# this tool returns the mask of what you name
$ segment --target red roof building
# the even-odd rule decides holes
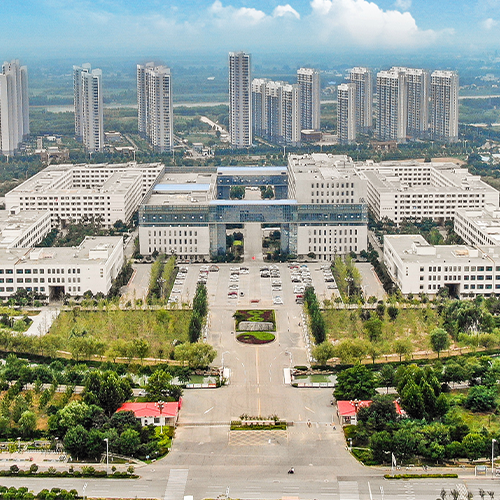
[[[337,413],[340,421],[342,425],[357,425],[357,412],[362,408],[368,407],[372,404],[372,400],[354,400],[350,401],[337,401]],[[405,412],[401,407],[398,401],[394,401],[394,402],[398,415],[403,416],[407,414]]]
[[[125,403],[116,411],[132,411],[137,419],[141,419],[141,426],[154,425],[158,426],[162,425],[167,426],[174,426],[178,419],[178,415],[182,400],[177,401],[179,402],[164,402],[161,411],[158,404],[154,402],[136,403]]]

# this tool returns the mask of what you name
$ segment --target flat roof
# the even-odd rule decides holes
[[[167,192],[182,191],[190,192],[195,191],[209,191],[211,184],[186,183],[182,183],[176,184],[175,183],[169,184],[162,183],[154,186],[153,190],[159,192],[163,191]]]
[[[282,172],[287,170],[287,166],[248,166],[239,167],[239,166],[232,167],[232,166],[226,167],[217,167],[217,174],[230,175],[244,175],[263,174],[267,172],[273,174],[273,173]]]
[[[297,200],[288,199],[276,200],[230,200],[219,199],[215,200],[211,200],[208,205],[231,205],[240,206],[244,205],[261,206],[292,205],[298,205]]]

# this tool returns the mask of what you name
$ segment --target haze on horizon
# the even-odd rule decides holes
[[[500,44],[500,0],[192,0],[20,0],[3,2],[0,11],[6,22],[0,34],[3,58],[20,57],[34,58],[131,56],[164,53],[226,52],[230,50],[262,51],[268,53],[334,53],[342,52],[373,53],[416,53],[440,51],[457,55],[495,49]]]

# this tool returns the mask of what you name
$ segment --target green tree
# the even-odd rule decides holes
[[[354,339],[344,338],[339,344],[335,346],[335,350],[336,356],[340,358],[343,363],[351,363],[356,361],[359,363],[361,359],[365,357],[368,352],[369,348],[367,341],[359,338]]]
[[[69,429],[64,437],[64,446],[67,452],[70,453],[73,458],[78,460],[87,456],[87,452],[88,432],[82,425],[78,425]]]
[[[451,341],[449,336],[447,332],[442,328],[435,328],[430,334],[429,339],[431,347],[433,351],[437,352],[439,359],[440,352],[449,348]]]
[[[399,355],[399,360],[401,361],[403,356],[408,357],[412,354],[413,350],[413,345],[410,339],[399,339],[394,342],[394,348],[395,352]]]
[[[148,355],[150,349],[150,345],[145,339],[139,338],[137,338],[132,341],[132,347],[135,353],[136,357],[138,357],[141,361],[141,365],[142,363],[144,358]]]
[[[114,371],[107,371],[103,372],[95,370],[90,372],[85,378],[84,383],[83,400],[89,404],[95,404],[101,407],[109,417],[126,401],[132,397],[131,383],[128,378],[119,377]]]
[[[119,444],[120,452],[125,455],[130,456],[134,456],[141,442],[139,432],[135,430],[129,428],[122,432],[119,438]]]
[[[204,343],[184,343],[176,346],[174,350],[174,358],[179,361],[186,362],[190,368],[194,369],[207,367],[212,363],[218,353],[211,345]]]
[[[334,395],[337,400],[350,400],[354,399],[365,400],[369,400],[374,396],[376,383],[373,373],[363,365],[359,364],[351,368],[344,370],[338,374],[337,381],[334,392]]]
[[[494,410],[496,407],[496,389],[480,385],[469,388],[466,400],[465,401],[465,407],[469,409],[474,412],[485,412]]]
[[[381,431],[394,424],[399,419],[394,402],[394,398],[391,396],[374,396],[371,406],[360,408],[357,415],[357,419],[364,424],[364,427],[377,432]]]
[[[18,423],[19,427],[22,437],[27,438],[31,436],[37,427],[37,419],[36,415],[33,411],[29,411],[29,410],[22,413],[21,417]]]
[[[335,355],[335,349],[333,345],[328,341],[326,341],[316,346],[312,350],[312,356],[315,358],[319,365],[326,365],[329,359]]]
[[[373,315],[369,320],[365,321],[363,326],[367,333],[370,340],[375,341],[380,340],[382,334],[382,330],[383,322],[377,315]]]
[[[477,433],[468,433],[464,438],[462,442],[462,448],[467,458],[471,461],[473,461],[485,456],[485,438]]]
[[[424,402],[420,388],[416,384],[413,380],[410,380],[405,386],[401,394],[400,392],[402,406],[410,417],[420,419],[424,417],[425,409]]]
[[[394,385],[395,379],[395,371],[393,366],[389,364],[384,364],[381,369],[379,373],[379,382],[382,386],[386,387],[386,391],[388,394],[388,388]]]
[[[18,423],[21,418],[21,417],[24,412],[29,410],[29,407],[24,396],[21,394],[19,394],[14,401],[14,403],[12,409],[12,418],[15,423]]]

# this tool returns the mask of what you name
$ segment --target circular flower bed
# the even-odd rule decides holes
[[[246,333],[242,333],[237,336],[237,340],[242,343],[258,345],[267,344],[275,340],[275,334],[268,332],[251,332]]]

